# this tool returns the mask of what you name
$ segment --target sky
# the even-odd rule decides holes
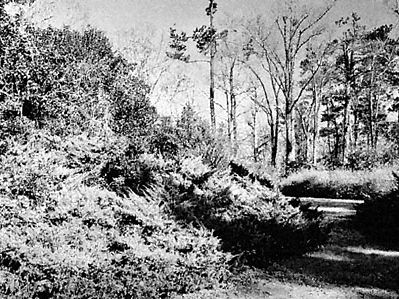
[[[74,28],[81,28],[89,24],[106,32],[110,39],[115,41],[117,36],[123,40],[123,33],[132,30],[137,32],[146,30],[150,28],[158,32],[158,37],[162,34],[167,37],[170,26],[174,26],[180,30],[190,30],[208,22],[204,11],[209,0],[36,0],[34,7],[30,10],[30,14],[35,21],[43,26],[51,25],[57,27],[68,25]],[[371,27],[383,24],[396,22],[396,18],[387,7],[391,0],[338,0],[326,20],[332,23],[343,16],[348,16],[353,12],[357,12],[364,23]],[[272,15],[273,11],[279,8],[278,4],[280,0],[217,0],[218,6],[218,12],[216,16],[216,21],[220,20],[227,16],[249,16],[259,14],[267,16]],[[207,111],[208,103],[206,96],[207,84],[206,86],[207,75],[206,68],[197,71],[195,79],[198,89],[202,89],[198,94],[197,107],[204,110],[204,115]],[[157,108],[166,114],[175,113],[179,109],[167,103]],[[310,6],[320,4],[321,0],[296,0]],[[185,103],[179,102],[180,106]]]
[[[184,30],[203,24],[206,20],[204,10],[207,5],[208,0],[83,0],[37,0],[35,11],[47,18],[50,13],[53,17],[51,23],[58,25],[67,24],[80,25],[86,21],[108,32],[125,30],[133,27],[137,28],[145,24],[149,24],[160,30],[166,30],[174,24]],[[343,15],[348,15],[353,11],[357,11],[365,22],[372,25],[382,23],[393,19],[384,3],[394,0],[338,0],[330,15],[334,20]],[[246,16],[259,13],[267,15],[275,8],[272,4],[273,0],[218,0],[219,16],[228,15],[237,15]],[[319,0],[301,0],[306,3],[321,1]]]

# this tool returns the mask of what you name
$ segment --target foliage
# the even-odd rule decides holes
[[[144,83],[130,74],[129,67],[125,70],[123,70],[121,74],[116,74],[115,82],[110,91],[110,111],[112,118],[111,128],[116,132],[124,136],[133,136],[140,139],[147,135],[149,130],[156,120],[156,110],[150,103],[147,97],[150,89]]]
[[[149,142],[150,152],[154,152],[161,155],[165,158],[171,159],[176,161],[180,158],[195,156],[201,158],[204,163],[214,168],[226,168],[228,163],[229,155],[226,145],[227,140],[220,131],[213,132],[210,127],[199,115],[188,102],[183,108],[182,112],[175,122],[168,118],[161,118],[155,127]]]
[[[173,159],[179,155],[182,146],[179,139],[178,135],[176,133],[176,126],[169,117],[160,117],[155,124],[149,144],[149,151],[160,155],[168,159]]]
[[[159,159],[155,156],[151,154],[144,154],[137,156],[130,156],[125,152],[118,156],[108,158],[101,169],[101,176],[105,181],[108,187],[119,194],[124,194],[131,190],[141,195],[143,195],[147,189],[160,184],[162,181],[162,175],[168,167],[168,163],[161,158]]]
[[[152,133],[150,129],[156,118],[156,112],[147,99],[148,87],[132,75],[135,67],[113,52],[108,40],[101,32],[90,28],[81,33],[65,29],[39,29],[21,26],[17,21],[6,17],[1,19],[2,32],[0,60],[1,66],[0,78],[2,95],[0,101],[2,145],[0,159],[1,172],[0,177],[1,224],[0,229],[0,297],[23,298],[168,298],[218,286],[228,278],[227,262],[230,256],[220,250],[219,242],[208,230],[179,225],[165,213],[155,193],[152,197],[136,195],[132,190],[142,195],[161,182],[169,163],[148,153],[147,143],[139,139],[150,139]]]
[[[173,216],[186,225],[206,228],[212,230],[222,241],[222,248],[239,256],[242,261],[258,265],[265,265],[272,259],[284,256],[298,255],[314,249],[325,241],[327,228],[322,225],[322,215],[317,212],[280,198],[272,191],[246,178],[237,178],[233,180],[225,171],[218,170],[203,162],[202,158],[194,156],[176,160],[168,160],[152,155],[145,155],[136,160],[125,163],[131,167],[123,168],[125,172],[119,172],[120,178],[115,178],[108,187],[115,189],[115,182],[119,183],[117,190],[126,190],[134,188],[141,194],[150,194],[161,197],[167,208]]]
[[[98,130],[100,126],[109,126],[116,132],[138,137],[152,124],[156,115],[155,110],[149,103],[147,96],[148,88],[144,83],[133,76],[134,66],[113,51],[110,43],[103,33],[90,27],[82,32],[73,31],[67,28],[61,30],[52,28],[40,29],[21,25],[18,19],[6,19],[2,23],[2,41],[0,57],[0,86],[1,94],[0,99],[1,129],[2,135],[8,136],[17,134],[23,131],[18,125],[24,117],[32,121],[37,128],[45,128],[60,136]]]
[[[193,30],[193,33],[190,37],[186,32],[177,33],[175,28],[170,27],[170,49],[174,52],[167,52],[168,57],[186,62],[190,62],[190,55],[186,53],[187,49],[187,45],[186,44],[189,39],[192,39],[199,53],[206,55],[212,55],[211,51],[212,45],[216,40],[222,38],[226,36],[227,32],[223,32],[219,33],[214,27],[212,23],[208,25],[210,26],[204,25],[198,28],[198,27]],[[205,10],[207,16],[213,17],[217,10],[217,3],[213,0],[209,0],[209,3]]]
[[[368,171],[360,171],[338,170],[329,171],[325,170],[305,170],[292,174],[281,182],[281,191],[285,196],[302,197],[333,198],[342,199],[365,199],[383,195],[391,191],[393,187],[393,180],[390,174],[390,168],[374,169],[372,172]]]
[[[44,134],[37,134],[25,145],[15,145],[2,159],[2,169],[0,199],[1,203],[0,252],[0,295],[9,298],[72,298],[80,297],[101,298],[168,298],[177,294],[184,294],[216,286],[228,278],[227,263],[229,256],[219,251],[219,241],[207,230],[180,226],[164,213],[156,197],[141,197],[131,192],[120,196],[101,187],[99,181],[88,177],[98,177],[103,161],[101,149],[106,150],[100,139],[87,139],[76,137],[63,140],[58,137],[49,137]],[[139,161],[153,169],[159,169],[159,160],[143,155]]]
[[[81,32],[54,28],[40,29],[24,24],[19,16],[7,17],[0,2],[0,170],[0,297],[17,298],[167,298],[200,292],[211,293],[213,288],[223,287],[230,274],[229,267],[237,260],[260,266],[275,258],[301,254],[314,249],[325,241],[326,233],[320,212],[279,197],[272,191],[258,184],[262,176],[255,174],[253,182],[244,178],[233,178],[227,173],[229,154],[224,135],[204,122],[189,104],[175,122],[158,116],[148,100],[149,88],[137,75],[135,66],[114,51],[104,33],[89,27]],[[194,38],[201,53],[207,54],[216,39],[225,37],[225,32],[217,35],[212,26],[195,30]],[[217,8],[211,0],[207,13],[211,20]],[[236,254],[235,261],[229,252]]]
[[[352,170],[372,170],[375,166],[379,164],[383,157],[380,156],[378,152],[372,150],[368,151],[361,150],[357,150],[353,152],[351,152],[348,156],[348,158],[347,167]]]
[[[201,156],[204,163],[209,165],[214,168],[219,167],[223,168],[227,167],[228,159],[228,148],[225,146],[227,141],[222,132],[218,131],[213,131],[208,125],[189,104],[185,105],[176,125],[177,129],[177,137],[180,141],[182,145],[182,154],[185,155]]]
[[[244,179],[240,182],[234,181],[226,174],[216,172],[209,174],[207,167],[203,168],[202,175],[198,174],[198,160],[183,161],[186,170],[190,164],[196,177],[173,173],[165,187],[165,200],[177,218],[187,223],[193,223],[200,227],[204,226],[215,231],[215,235],[221,238],[224,249],[236,254],[239,259],[258,266],[267,264],[271,259],[284,256],[299,255],[315,248],[326,240],[326,231],[322,224],[320,214],[292,204],[288,201],[278,197],[272,191],[257,184]]]
[[[398,85],[396,65],[395,60],[398,54],[397,49],[397,41],[391,37],[393,26],[385,25],[369,30],[362,24],[358,15],[354,12],[350,17],[341,19],[335,23],[343,30],[342,36],[330,43],[331,49],[324,58],[325,64],[329,67],[328,76],[326,75],[323,89],[318,92],[322,94],[322,114],[321,121],[325,124],[320,130],[321,136],[328,145],[328,151],[325,151],[327,157],[333,166],[348,165],[354,168],[376,166],[378,161],[374,161],[370,153],[378,151],[377,144],[389,138],[382,138],[390,125],[387,121],[390,109],[394,103],[394,91]],[[362,164],[364,159],[364,165],[357,165],[357,158],[362,159],[358,162]]]

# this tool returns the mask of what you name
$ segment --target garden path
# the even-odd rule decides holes
[[[236,296],[227,296],[231,298],[274,298],[278,299],[287,298],[326,299],[339,298],[399,298],[399,251],[379,247],[369,243],[360,233],[353,228],[350,219],[355,213],[355,206],[363,201],[350,200],[303,198],[302,202],[310,202],[312,206],[318,206],[327,216],[327,220],[332,226],[329,242],[317,251],[304,256],[285,260],[273,264],[264,271],[253,271],[257,275],[256,283],[241,289]]]

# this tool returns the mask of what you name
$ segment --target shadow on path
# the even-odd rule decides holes
[[[398,294],[392,298],[399,298],[399,251],[389,250],[368,244],[362,236],[355,230],[351,226],[350,222],[344,222],[334,224],[329,243],[323,248],[315,252],[299,258],[289,259],[276,263],[267,269],[276,277],[291,282],[300,282],[314,286],[319,286],[326,283],[342,287],[349,287],[387,290]],[[363,298],[385,298],[384,296],[367,296]]]

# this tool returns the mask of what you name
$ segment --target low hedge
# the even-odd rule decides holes
[[[291,175],[282,181],[280,185],[281,192],[286,196],[299,197],[333,198],[342,199],[358,199],[360,200],[382,196],[389,193],[394,187],[394,181],[391,173],[391,169],[379,169],[371,171],[362,171],[334,170],[330,171],[324,170],[305,170]]]

